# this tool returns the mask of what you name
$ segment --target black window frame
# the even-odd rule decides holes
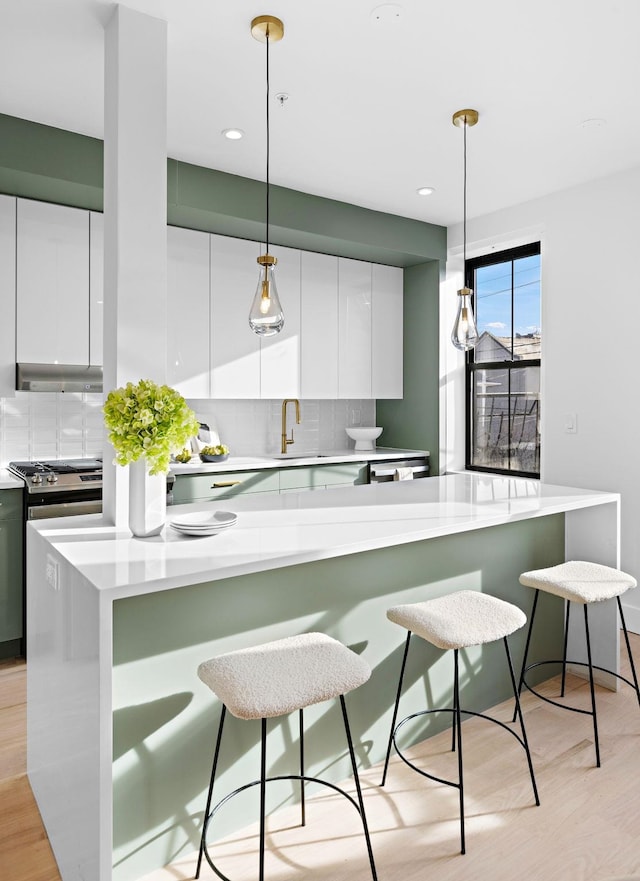
[[[483,361],[475,363],[473,348],[466,353],[465,364],[465,469],[471,471],[540,479],[540,454],[541,444],[538,450],[538,471],[525,471],[516,469],[472,464],[474,425],[474,415],[472,406],[474,399],[474,375],[477,369],[497,369],[506,370],[510,379],[512,371],[529,367],[541,368],[541,358],[522,360]],[[524,257],[541,255],[541,242],[537,241],[528,244],[507,249],[468,259],[465,264],[465,286],[474,291],[473,298],[474,313],[477,317],[475,286],[475,274],[477,269],[500,263],[512,262],[511,313],[513,317],[514,308],[513,262]],[[509,380],[509,398],[511,394],[511,384]],[[513,326],[512,329],[512,354],[513,352]]]

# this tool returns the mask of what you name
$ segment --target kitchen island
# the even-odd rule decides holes
[[[364,768],[382,760],[405,633],[386,620],[386,607],[464,589],[483,590],[530,609],[531,593],[517,582],[521,571],[575,557],[619,566],[619,495],[547,485],[532,480],[461,473],[427,480],[233,499],[238,524],[220,534],[205,538],[182,536],[169,527],[155,539],[137,540],[95,516],[31,523],[28,529],[28,774],[64,879],[133,880],[197,847],[219,705],[195,675],[199,662],[218,653],[301,632],[322,630],[362,653],[373,669],[371,681],[348,697],[355,737],[364,745],[358,759]],[[489,645],[465,652],[464,702],[480,711],[509,695],[500,646]],[[317,735],[308,739],[309,772],[322,768],[338,781],[348,776],[342,740],[329,703],[310,709],[306,720]],[[442,705],[449,693],[452,670],[440,652],[425,644],[416,651],[407,672],[406,712],[422,707],[425,689]],[[229,791],[257,770],[258,730],[244,722],[235,728],[233,752],[224,758],[220,791]],[[600,665],[617,669],[616,609],[594,618],[594,652]],[[545,595],[539,605],[547,626],[540,626],[534,651],[557,653],[561,639],[562,603]],[[269,735],[270,773],[286,773],[283,757],[297,737],[288,720],[275,720]],[[246,803],[221,815],[217,835],[247,824]],[[408,735],[415,740],[434,734],[438,726],[423,720]],[[516,663],[521,659],[523,632],[513,635]],[[180,506],[180,513],[207,509],[207,505]],[[292,792],[276,791],[272,809]]]

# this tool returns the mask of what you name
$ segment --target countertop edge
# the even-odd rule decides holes
[[[229,533],[222,544],[220,537],[187,539],[173,535],[168,526],[162,535],[146,540],[133,539],[127,530],[116,530],[98,515],[29,524],[73,567],[106,599],[117,599],[198,584],[429,539],[605,504],[621,502],[619,493],[541,485],[530,495],[475,501],[472,491],[478,480],[460,475],[396,485],[385,484],[335,489],[330,494],[307,492],[264,498],[248,497],[235,506],[242,517],[242,532]],[[426,486],[440,484],[441,492],[464,489],[466,496],[443,500],[435,493],[426,492]],[[212,506],[199,503],[181,507],[182,511],[206,510]],[[98,559],[101,545],[104,551],[102,563]],[[184,542],[194,541],[192,548]]]
[[[430,451],[377,447],[370,451],[357,451],[352,449],[339,451],[329,451],[317,453],[285,454],[281,456],[231,456],[224,462],[205,463],[198,460],[185,464],[171,462],[170,471],[175,475],[267,469],[276,469],[345,463],[364,464],[377,461],[429,457]]]

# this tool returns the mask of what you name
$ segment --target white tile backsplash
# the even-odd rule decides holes
[[[14,398],[0,398],[0,467],[13,460],[95,457],[102,454],[105,436],[102,411],[103,395],[87,394],[17,392]],[[231,400],[209,401],[188,401],[199,419],[217,430],[220,438],[237,455],[267,455],[280,453],[282,400]],[[300,400],[301,424],[295,425],[295,407],[289,404],[287,415],[287,434],[294,433],[294,445],[288,447],[290,452],[305,452],[343,450],[354,446],[343,429],[352,425],[375,425],[375,400]]]
[[[217,430],[221,442],[226,444],[235,455],[268,455],[280,453],[282,417],[282,400],[238,400],[202,401],[189,401],[201,422],[206,422],[213,429]],[[345,435],[345,426],[355,424],[350,418],[354,410],[360,413],[360,425],[375,425],[375,400],[344,401],[326,400],[300,400],[301,423],[295,424],[295,407],[291,403],[287,409],[287,435],[293,428],[294,444],[288,447],[289,452],[305,452],[343,450],[353,446],[353,442]]]
[[[13,460],[47,459],[91,457],[101,454],[104,444],[104,435],[102,413],[102,394],[85,394],[16,392],[15,398],[0,398],[0,465],[4,466]]]

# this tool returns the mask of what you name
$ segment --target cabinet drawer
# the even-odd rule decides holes
[[[360,463],[338,463],[329,465],[317,465],[306,467],[299,467],[284,469],[280,472],[280,491],[284,492],[294,489],[313,489],[324,488],[328,486],[361,484],[367,482],[367,466]]]
[[[226,472],[191,475],[177,475],[173,492],[175,504],[230,498],[241,494],[279,491],[279,478],[277,470]]]
[[[17,488],[16,489],[0,490],[0,520],[5,520],[22,519],[23,515],[23,491]]]
[[[311,466],[309,467],[296,467],[280,470],[280,491],[283,492],[296,489],[311,489],[324,488],[325,482],[319,468]]]
[[[366,464],[356,463],[337,463],[332,465],[320,466],[316,466],[322,474],[323,481],[326,486],[339,485],[354,485],[367,483],[367,468]]]

